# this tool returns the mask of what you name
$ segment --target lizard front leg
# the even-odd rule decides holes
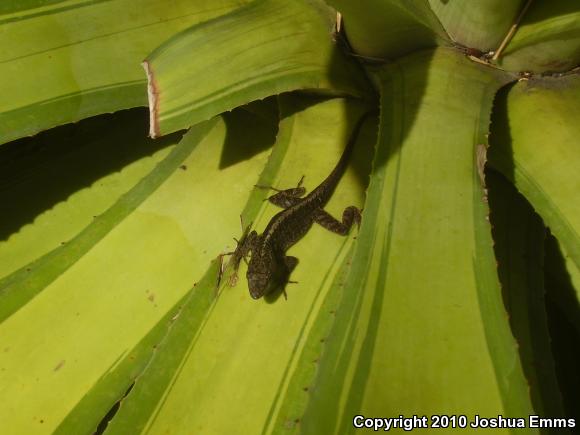
[[[353,206],[349,206],[344,211],[342,217],[342,222],[335,218],[323,209],[319,209],[314,212],[314,221],[330,231],[344,236],[348,234],[351,227],[355,223],[360,227],[361,213],[359,209]]]
[[[240,240],[237,242],[237,246],[233,253],[229,263],[232,265],[233,271],[228,281],[229,285],[232,287],[236,285],[238,278],[238,274],[237,274],[241,260],[243,259],[247,262],[247,257],[249,253],[253,250],[256,245],[258,238],[256,231],[252,231],[248,233],[249,226],[248,226]]]
[[[257,187],[270,189],[276,191],[277,193],[267,198],[268,201],[277,206],[286,209],[295,205],[301,201],[302,197],[306,193],[306,189],[302,185],[304,179],[304,175],[300,180],[295,188],[291,188],[282,190],[268,186],[255,185]]]

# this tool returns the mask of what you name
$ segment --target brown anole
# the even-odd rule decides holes
[[[278,191],[267,200],[285,209],[272,217],[262,234],[258,235],[256,231],[246,232],[233,254],[235,259],[234,268],[238,266],[241,258],[246,258],[249,252],[251,255],[246,274],[251,297],[255,299],[284,288],[289,281],[290,274],[299,262],[296,257],[286,255],[286,251],[306,234],[314,222],[333,232],[346,236],[354,222],[360,225],[361,213],[357,207],[349,206],[344,211],[340,222],[323,209],[331,197],[341,177],[347,166],[350,155],[362,125],[369,114],[365,114],[358,120],[340,159],[332,171],[321,184],[303,198],[305,191],[301,179],[297,187]]]

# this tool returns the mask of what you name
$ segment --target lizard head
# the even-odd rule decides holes
[[[274,261],[266,263],[264,262],[254,262],[250,261],[246,276],[247,276],[249,290],[250,294],[253,299],[258,299],[279,289],[285,285],[288,278],[288,273],[286,268]],[[269,267],[265,267],[268,263]]]
[[[253,299],[258,299],[274,290],[272,287],[272,283],[269,279],[268,274],[256,272],[258,273],[247,274],[249,290],[250,294]]]

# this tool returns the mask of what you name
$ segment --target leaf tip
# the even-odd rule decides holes
[[[147,75],[148,84],[147,88],[148,94],[148,99],[150,118],[150,124],[149,135],[151,138],[155,138],[159,136],[158,104],[159,101],[158,96],[158,89],[153,72],[148,61],[146,60],[141,63]]]

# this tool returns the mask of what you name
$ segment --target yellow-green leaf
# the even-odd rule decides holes
[[[491,107],[495,92],[508,78],[492,69],[471,63],[460,55],[441,49],[410,56],[378,71],[381,84],[382,110],[379,141],[361,229],[352,261],[352,266],[343,283],[345,290],[315,376],[308,382],[296,377],[295,381],[309,387],[308,404],[303,412],[279,417],[278,426],[280,433],[288,421],[296,421],[295,430],[310,433],[344,433],[352,428],[354,415],[377,416],[452,414],[522,416],[532,412],[528,390],[501,297],[496,270],[481,174]]]
[[[170,5],[164,0],[140,0],[137,5],[134,0],[92,0],[36,1],[3,0],[0,9],[0,130],[0,143],[36,133],[54,126],[75,121],[98,114],[147,104],[146,79],[140,65],[147,54],[166,39],[193,24],[216,17],[244,4],[245,0],[172,1]]]
[[[150,136],[155,137],[182,129],[240,105],[272,95],[298,89],[320,90],[329,93],[366,96],[367,86],[355,63],[347,59],[332,39],[334,28],[334,16],[329,8],[317,0],[310,1],[258,0],[245,7],[217,19],[197,25],[176,36],[155,50],[144,63],[149,79],[149,104],[151,112]]]
[[[560,242],[576,266],[580,268],[580,203],[577,199],[580,188],[578,140],[580,133],[580,126],[577,121],[580,117],[580,78],[577,74],[558,78],[541,78],[519,82],[498,100],[497,116],[494,123],[496,135],[492,137],[493,141],[490,153],[490,162],[508,178],[528,200]]]
[[[551,0],[549,1],[532,1],[521,22],[517,27],[517,31],[500,58],[500,66],[508,71],[544,73],[565,72],[580,64],[580,7],[577,0]]]
[[[288,252],[301,260],[291,277],[299,283],[287,286],[288,299],[254,301],[249,296],[242,269],[237,287],[222,289],[217,299],[203,313],[196,309],[200,299],[206,304],[209,288],[195,288],[191,302],[183,311],[189,314],[177,319],[167,341],[160,346],[158,355],[124,401],[110,428],[111,434],[177,432],[226,433],[240,427],[249,433],[271,432],[281,415],[280,407],[286,398],[288,385],[294,373],[314,367],[312,361],[302,361],[300,357],[305,345],[312,339],[321,340],[319,320],[333,320],[325,301],[329,294],[343,291],[339,286],[333,285],[333,279],[349,252],[354,237],[343,238],[315,225],[306,236]],[[305,186],[312,189],[329,173],[342,151],[351,127],[360,115],[361,108],[340,100],[324,102],[300,111],[306,104],[298,98],[284,98],[281,111],[283,118],[275,147],[261,179],[281,188],[294,186],[303,174]],[[355,159],[354,171],[347,171],[327,209],[338,217],[346,205],[361,205],[368,167]],[[246,208],[258,231],[262,230],[272,215],[278,211],[274,206],[262,201],[268,193],[258,187],[253,193]],[[368,157],[371,150],[367,127],[364,134],[354,147],[357,157]]]
[[[151,356],[151,347],[165,332],[178,304],[200,278],[217,255],[232,248],[232,237],[239,232],[239,217],[233,210],[240,210],[268,154],[266,150],[275,137],[271,121],[242,110],[196,126],[133,187],[65,244],[43,255],[30,264],[4,278],[0,304],[6,315],[0,326],[0,381],[3,397],[10,397],[10,401],[0,412],[3,427],[10,433],[51,433],[58,428],[63,433],[92,433],[114,401],[121,396]],[[76,207],[92,209],[91,199],[95,197],[78,190],[68,198]],[[252,140],[241,134],[240,125],[251,125]],[[7,311],[5,300],[11,300],[13,310]],[[58,212],[54,218],[67,225]],[[78,161],[82,165],[92,165],[91,161]]]

